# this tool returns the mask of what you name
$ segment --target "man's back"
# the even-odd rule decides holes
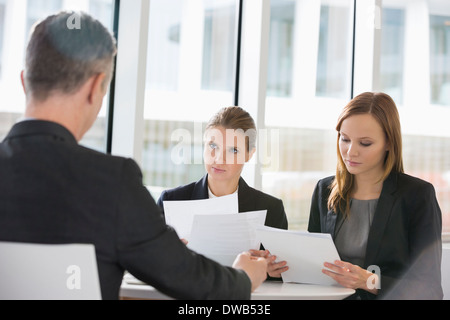
[[[14,126],[7,138],[0,145],[0,241],[9,241],[51,244],[74,243],[84,243],[95,244],[103,299],[117,299],[124,270],[128,270],[138,278],[177,298],[202,299],[245,299],[249,297],[251,284],[244,272],[222,267],[200,256],[194,255],[181,243],[174,231],[166,226],[157,206],[142,183],[141,173],[134,161],[105,155],[79,146],[71,133],[63,127],[55,123],[43,121],[24,121]]]

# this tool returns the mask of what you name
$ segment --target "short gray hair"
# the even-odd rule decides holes
[[[27,92],[35,99],[44,101],[54,92],[69,94],[75,92],[93,75],[103,73],[107,75],[105,82],[111,80],[114,64],[114,57],[117,52],[116,42],[113,36],[101,23],[85,13],[64,11],[48,17],[35,25],[32,31],[26,54],[25,85]],[[79,24],[79,28],[70,28],[69,21],[75,17]]]

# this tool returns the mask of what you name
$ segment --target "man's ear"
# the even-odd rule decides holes
[[[90,91],[88,97],[90,105],[91,104],[96,103],[94,102],[98,99],[102,100],[104,97],[106,93],[106,91],[103,84],[106,77],[105,73],[99,73],[99,74],[92,76],[91,81]]]
[[[22,70],[20,75],[22,87],[26,96],[27,92],[25,84],[25,72],[26,71]]]

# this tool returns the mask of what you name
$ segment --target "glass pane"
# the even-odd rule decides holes
[[[351,56],[353,24],[351,16],[352,11],[348,4],[340,5],[331,3],[323,3],[321,7],[319,42],[319,47],[317,69],[317,95],[327,97],[346,98],[351,89],[351,59],[348,58]]]
[[[353,10],[353,1],[349,0],[330,1],[288,0],[271,0],[271,24],[265,125],[271,132],[276,131],[279,136],[279,155],[276,164],[263,167],[263,191],[282,199],[288,216],[290,229],[306,229],[308,221],[312,193],[318,180],[334,173],[336,164],[336,139],[335,128],[337,118],[342,108],[350,100],[351,90]]]
[[[2,78],[2,64],[3,58],[2,60],[3,52],[4,30],[5,18],[5,0],[0,0],[0,81]]]
[[[267,93],[268,96],[288,97],[292,95],[293,67],[294,42],[295,22],[295,1],[277,1],[272,3],[271,9],[269,55]]]
[[[399,104],[403,104],[403,88],[404,66],[405,28],[405,10],[400,8],[393,8],[385,7],[382,11],[381,48],[380,65],[380,73],[381,91],[388,94]]]
[[[214,90],[233,91],[234,64],[235,58],[235,27],[236,23],[235,19],[236,9],[234,5],[221,6],[211,6],[214,0],[210,0],[206,2],[204,33],[203,57],[202,90]]]
[[[430,42],[431,74],[431,103],[450,107],[450,12],[442,12],[438,14],[430,14]]]
[[[421,169],[421,175],[428,179],[435,186],[439,202],[443,216],[443,231],[445,240],[450,240],[450,128],[447,120],[450,119],[450,5],[450,1],[434,0],[429,1],[430,45],[430,72],[431,84],[430,103],[436,111],[431,113],[434,117],[429,119],[430,127],[439,126],[439,135],[434,137],[421,137],[422,144],[424,152],[420,152],[423,158],[419,160],[423,165]],[[418,150],[417,141],[411,142],[411,148]],[[414,158],[416,162],[419,159]]]
[[[233,80],[235,72],[236,12],[236,0],[175,0],[171,1],[161,0],[152,0],[150,4],[150,17],[145,110],[145,121],[143,161],[144,180],[158,198],[158,190],[175,187],[199,180],[205,173],[203,162],[203,126],[220,108],[233,105]]]
[[[391,95],[398,105],[402,124],[404,142],[403,146],[405,167],[407,173],[430,182],[434,185],[443,216],[443,234],[450,234],[450,128],[447,123],[450,118],[450,61],[450,2],[439,0],[422,0],[418,1],[396,0],[383,0],[381,33],[380,82],[381,90]]]
[[[30,0],[26,1],[0,0],[0,95],[2,99],[0,106],[0,141],[4,138],[14,123],[22,117],[25,107],[25,99],[20,82],[20,73],[24,66],[25,52],[30,30],[35,22],[61,10],[81,10],[89,13],[104,23],[112,31],[112,23],[114,0],[95,0],[73,1],[51,0]],[[87,133],[81,144],[105,152],[106,148],[106,135],[107,125],[106,114],[108,97],[106,97],[98,119],[91,130]]]

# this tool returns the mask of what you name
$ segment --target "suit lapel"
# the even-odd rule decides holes
[[[372,264],[378,253],[383,235],[386,229],[386,225],[391,215],[393,204],[394,206],[395,198],[393,195],[397,187],[397,173],[392,173],[386,180],[383,185],[383,189],[378,202],[377,207],[369,233],[367,246],[366,253],[365,264],[367,265]]]
[[[252,191],[251,193],[251,189],[244,180],[243,178],[240,178],[239,185],[238,195],[239,211],[240,213],[253,211],[255,210],[255,206],[254,195]]]
[[[200,200],[207,199],[209,198],[208,191],[208,175],[205,175],[202,179],[195,184],[194,189],[192,193],[191,200]]]

